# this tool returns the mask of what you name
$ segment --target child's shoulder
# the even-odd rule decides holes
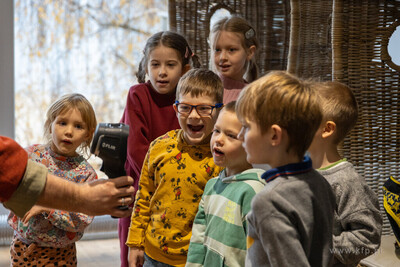
[[[245,170],[240,174],[247,175],[261,177],[262,174],[266,172],[266,170],[259,168],[251,168],[246,170]]]
[[[264,179],[263,180],[262,175],[265,171],[266,170],[255,168],[252,168],[245,170],[240,173],[239,173],[227,178],[228,179],[239,182],[250,182],[251,184],[251,181],[256,182],[260,182],[264,184],[266,183]]]
[[[143,100],[147,99],[151,99],[151,92],[150,94],[151,89],[151,85],[148,83],[138,83],[140,84],[136,84],[130,87],[128,94],[128,99],[132,100],[135,99]]]
[[[147,90],[150,90],[151,86],[150,83],[137,83],[139,84],[132,85],[129,90],[129,93],[141,93]]]
[[[151,150],[157,148],[166,146],[170,147],[170,149],[176,148],[178,142],[179,132],[182,130],[178,129],[173,129],[175,130],[171,130],[164,134],[160,136],[155,139],[150,143],[149,150]]]
[[[268,193],[270,198],[276,198],[275,194],[285,198],[296,198],[296,192],[305,192],[300,196],[305,197],[307,195],[322,194],[329,193],[332,191],[329,183],[320,173],[313,169],[311,169],[302,173],[292,174],[286,174],[277,176],[271,178],[271,176],[265,178],[267,181],[265,188]]]
[[[337,163],[326,169],[319,169],[318,172],[326,178],[330,184],[337,183],[342,183],[340,184],[349,183],[355,183],[353,182],[358,181],[362,178],[356,170],[353,164],[345,159]]]
[[[28,155],[35,154],[41,154],[45,153],[46,149],[46,146],[42,144],[35,144],[31,145],[25,148],[26,152],[27,150]]]

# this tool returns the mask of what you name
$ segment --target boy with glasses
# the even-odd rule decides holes
[[[210,149],[210,140],[212,131],[220,109],[223,98],[223,86],[218,76],[211,71],[203,69],[193,69],[186,73],[180,80],[177,87],[175,109],[181,129],[171,131],[156,139],[151,143],[143,166],[128,236],[127,244],[130,248],[129,257],[129,266],[135,266],[144,262],[144,266],[184,266],[191,236],[193,223],[204,188],[208,180],[218,175],[222,168],[215,165]]]

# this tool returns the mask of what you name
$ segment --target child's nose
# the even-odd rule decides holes
[[[197,111],[195,107],[193,107],[189,114],[189,117],[193,118],[193,117],[197,118],[200,117],[200,116]]]
[[[165,66],[161,66],[159,71],[159,75],[161,76],[165,76],[167,74],[166,69],[166,67]]]
[[[216,139],[216,143],[219,145],[223,145],[224,141],[223,135],[221,133]]]
[[[227,58],[226,54],[227,56],[227,54],[225,50],[222,50],[220,54],[220,60],[223,60]]]
[[[73,127],[71,126],[67,126],[65,132],[66,135],[71,136],[73,131]]]

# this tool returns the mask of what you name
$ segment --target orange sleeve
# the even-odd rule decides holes
[[[4,202],[8,200],[12,195],[19,185],[24,175],[27,164],[28,156],[26,151],[17,143],[13,140],[7,137],[0,136],[0,202]]]

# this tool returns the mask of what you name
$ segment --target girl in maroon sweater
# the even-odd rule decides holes
[[[184,37],[176,33],[168,31],[164,31],[155,34],[149,38],[143,51],[144,55],[139,65],[137,76],[139,84],[132,86],[128,92],[127,102],[121,122],[130,125],[127,152],[127,159],[125,165],[126,173],[134,179],[134,187],[137,188],[143,162],[151,141],[165,133],[171,130],[179,128],[179,124],[173,106],[175,99],[175,94],[176,86],[181,76],[192,67],[200,67],[200,63],[198,57],[194,55],[189,45]],[[119,219],[119,225],[118,230],[120,242],[120,247],[121,267],[128,267],[128,248],[125,244],[130,224],[130,216]],[[149,81],[145,82],[145,77],[147,73]]]

